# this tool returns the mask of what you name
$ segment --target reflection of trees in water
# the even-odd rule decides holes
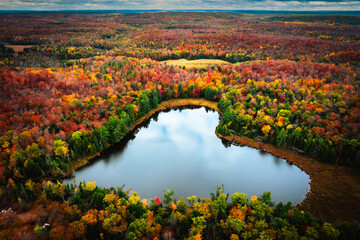
[[[95,164],[98,160],[102,159],[106,165],[120,158],[124,153],[127,148],[129,142],[135,139],[137,133],[143,128],[147,129],[152,121],[158,122],[159,117],[160,113],[167,113],[171,111],[175,111],[179,110],[180,113],[183,110],[191,110],[204,108],[206,112],[216,112],[212,109],[207,107],[202,106],[190,105],[185,106],[181,106],[179,107],[166,109],[155,113],[149,118],[134,128],[132,131],[125,135],[123,139],[109,148],[104,150],[100,155],[93,159],[89,165]],[[258,153],[262,156],[272,155],[274,163],[278,166],[282,165],[284,160],[280,158],[268,153],[260,148]],[[245,145],[238,143],[226,140],[227,139],[220,139],[224,147],[227,148],[231,147],[232,145],[238,147],[244,147]],[[290,162],[286,161],[288,166],[294,165]],[[220,113],[218,118],[221,118]]]
[[[182,112],[182,110],[191,110],[204,108],[206,112],[216,112],[212,109],[207,107],[202,106],[190,105],[185,106],[181,106],[179,107],[166,109],[155,113],[149,118],[134,128],[134,130],[128,133],[120,142],[105,150],[101,154],[101,156],[97,157],[91,162],[93,163],[102,158],[107,165],[113,160],[120,158],[124,153],[130,141],[135,139],[137,133],[143,128],[147,129],[152,121],[158,122],[159,117],[160,113],[167,113],[171,111],[177,111]],[[291,167],[293,164],[284,159],[282,159],[267,152],[259,148],[259,154],[262,156],[266,156],[271,155],[274,163],[278,166],[283,165],[285,160],[287,166]],[[235,142],[229,141],[225,139],[220,139],[224,147],[227,148],[231,147],[232,145],[238,147],[244,147],[245,145]],[[218,118],[221,118],[220,113]]]
[[[284,159],[278,157],[267,152],[262,149],[260,149],[258,150],[260,155],[263,156],[272,156],[272,159],[275,164],[275,165],[279,166],[285,164],[283,163],[288,163],[285,165],[290,166],[294,165],[290,162]]]
[[[152,117],[155,122],[157,122],[158,121],[159,113],[157,113],[152,116],[154,117]]]
[[[273,159],[274,163],[278,166],[283,165],[284,161],[284,160],[279,158],[275,156],[273,156]]]
[[[271,154],[267,153],[268,154],[272,156],[273,160],[274,163],[278,166],[282,165],[286,165],[288,167],[292,167],[294,164],[291,162],[285,159],[280,158]]]
[[[122,156],[127,148],[129,142],[135,139],[135,134],[139,131],[135,131],[135,130],[126,135],[119,143],[114,144],[114,145],[103,152],[101,153],[101,157],[106,165],[107,164],[108,164]]]
[[[268,153],[262,149],[259,149],[259,153],[261,156],[265,156],[269,154],[270,153]]]
[[[205,106],[191,105],[184,105],[186,106],[181,106],[169,109],[167,109],[161,112],[170,112],[171,110],[175,110],[175,111],[179,110],[181,112],[183,110],[192,110],[204,108],[206,112],[214,112],[216,111],[210,108]]]
[[[185,150],[179,149],[179,160],[175,160],[180,165],[175,165],[170,160],[176,159],[174,152],[175,147],[169,147],[162,150],[160,155],[155,154],[151,155],[148,151],[154,148],[154,140],[149,147],[141,142],[139,146],[134,140],[143,127],[149,128],[152,120],[159,121],[163,121],[161,114],[173,111],[170,109],[155,114],[126,135],[121,141],[102,153],[94,162],[100,163],[97,165],[93,165],[92,171],[79,173],[78,174],[87,178],[92,177],[92,175],[99,175],[98,182],[105,182],[108,186],[126,183],[128,188],[132,187],[134,191],[145,191],[148,196],[154,196],[153,192],[159,190],[155,187],[165,182],[166,184],[161,187],[160,193],[166,188],[168,184],[173,184],[175,190],[184,196],[192,196],[188,194],[190,186],[200,189],[208,188],[209,184],[224,183],[235,191],[248,191],[243,189],[250,184],[252,189],[256,187],[263,188],[261,184],[269,185],[275,183],[274,188],[276,190],[282,186],[276,183],[283,175],[283,170],[289,170],[291,164],[285,164],[282,159],[268,153],[263,150],[258,150],[233,142],[220,138],[221,144],[216,135],[208,143],[206,151],[201,151],[201,147],[206,145],[200,143],[196,143],[192,146],[201,146],[198,148],[193,148],[185,146]],[[160,146],[171,146],[167,136],[171,136],[165,132],[160,135],[166,139],[155,138],[157,142],[166,143]],[[291,201],[298,201],[302,199],[303,191],[298,199],[293,198],[294,193],[289,194]],[[188,149],[194,150],[196,154],[188,155],[184,151]],[[194,139],[194,136],[190,131],[186,130],[187,137]],[[183,180],[183,172],[187,172],[189,176],[187,180]],[[201,155],[197,161],[196,157],[198,152],[203,152],[207,155]],[[157,177],[150,177],[146,176],[145,172],[149,172]],[[211,123],[216,118],[214,114],[208,114],[212,116]],[[196,118],[191,116],[185,120],[193,120]],[[214,129],[205,130],[207,138],[208,136],[207,131],[214,131]],[[175,144],[184,144],[188,143],[180,141]],[[211,192],[207,190],[204,192],[204,196]],[[151,187],[143,187],[151,182]],[[297,176],[298,172],[292,172],[292,175]],[[207,186],[204,181],[208,176]],[[218,161],[223,158],[229,161]],[[144,179],[140,179],[140,175],[145,176]],[[265,180],[259,180],[263,175]],[[253,190],[247,194],[254,194]],[[194,127],[190,121],[191,129]],[[199,179],[193,176],[201,176]],[[180,151],[185,154],[181,156]],[[142,153],[147,154],[145,158]],[[192,109],[199,109],[198,106]],[[170,170],[165,169],[170,166]],[[240,171],[245,168],[245,172]],[[152,159],[155,163],[151,163]],[[174,183],[170,182],[174,179]],[[190,108],[183,108],[182,110]]]
[[[274,165],[280,166],[284,164],[285,162],[288,164],[285,164],[289,167],[293,166],[293,163],[290,162],[285,159],[280,158],[271,154],[267,152],[262,149],[258,149],[259,154],[264,157],[268,156],[272,156],[273,162],[276,164]],[[221,139],[221,141],[224,147],[227,148],[233,145],[233,146],[240,147],[247,147],[247,146],[236,142],[232,142],[225,139]]]
[[[295,166],[293,163],[285,159],[284,159],[286,162],[288,167],[289,166],[290,167]],[[300,168],[299,167],[299,169],[300,169]]]
[[[175,111],[179,110],[180,112],[183,110],[191,110],[205,108],[205,112],[216,112],[212,109],[204,106],[190,105],[185,105],[187,106],[182,106],[174,108],[169,108],[155,113],[149,118],[137,126],[130,132],[124,136],[124,137],[120,142],[115,144],[111,147],[103,151],[100,156],[95,158],[90,165],[96,162],[101,158],[107,165],[113,160],[120,158],[124,153],[130,141],[135,139],[137,133],[143,128],[147,129],[152,121],[158,122],[159,117],[160,113],[167,113],[171,111]],[[232,143],[227,140],[222,140],[225,147],[230,147]],[[228,143],[223,142],[225,141]],[[220,113],[219,116],[220,119]]]
[[[221,139],[221,141],[225,148],[227,148],[231,146],[232,144],[232,142],[225,139]]]
[[[111,162],[112,160],[116,160],[121,157],[124,153],[130,141],[134,140],[138,132],[143,128],[148,128],[153,119],[156,123],[158,120],[159,112],[158,112],[154,114],[149,118],[137,126],[131,131],[127,134],[124,137],[120,142],[113,145],[113,146],[101,153],[101,157],[104,161],[107,164]]]
[[[227,148],[233,145],[234,146],[240,147],[244,147],[245,145],[235,142],[230,141],[225,139],[221,139],[223,145]]]

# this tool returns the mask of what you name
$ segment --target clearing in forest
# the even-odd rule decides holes
[[[178,66],[188,68],[193,68],[191,67],[200,68],[208,67],[210,66],[225,65],[232,64],[229,62],[217,59],[203,59],[191,60],[183,59],[179,59],[177,60],[171,60],[161,61],[163,62],[167,65]]]
[[[33,45],[6,45],[6,47],[11,48],[13,49],[15,53],[23,52],[24,50],[24,49],[33,47]]]

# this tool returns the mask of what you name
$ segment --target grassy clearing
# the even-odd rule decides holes
[[[24,49],[33,47],[35,45],[6,45],[6,47],[11,48],[13,49],[15,53],[18,53],[24,51]]]
[[[198,68],[202,68],[212,66],[223,65],[227,65],[232,63],[225,61],[217,59],[203,59],[191,60],[183,59],[179,59],[177,60],[171,60],[161,61],[167,65],[184,67],[187,68],[193,68],[191,67]]]

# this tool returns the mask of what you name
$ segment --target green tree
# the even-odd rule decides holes
[[[281,147],[285,147],[287,146],[287,142],[288,134],[287,130],[283,128],[282,127],[279,133],[276,138],[276,145]]]
[[[228,100],[226,96],[223,96],[220,100],[217,105],[219,109],[223,112],[225,112],[225,110],[231,105],[231,101],[229,98]]]
[[[182,84],[180,83],[178,86],[179,99],[180,98],[185,98],[185,92],[184,92]]]
[[[210,89],[209,84],[204,91],[204,95],[205,99],[210,100],[208,101],[213,101],[215,96],[216,96],[217,92],[216,89],[211,88]]]
[[[127,104],[124,109],[127,115],[128,116],[129,116],[131,122],[135,121],[136,119],[136,113],[132,104]]]
[[[43,175],[41,169],[38,164],[31,159],[27,159],[24,165],[25,169],[25,172],[26,176],[30,178],[39,177]]]
[[[139,106],[139,117],[141,117],[148,113],[151,109],[151,104],[149,99],[146,93],[144,92],[143,91],[140,95]]]
[[[101,125],[103,126],[100,126],[98,130],[99,130],[99,136],[100,142],[102,149],[107,148],[109,144],[109,140],[110,134],[108,130],[105,126]]]
[[[121,140],[124,135],[127,131],[127,127],[124,119],[120,119],[115,116],[111,116],[106,124],[106,129],[108,130],[109,136],[109,142],[111,143],[115,143]],[[106,134],[106,133],[107,132],[103,133]]]

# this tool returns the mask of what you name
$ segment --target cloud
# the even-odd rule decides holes
[[[199,10],[203,9],[220,10],[300,10],[304,11],[309,10],[360,10],[360,0],[131,0],[133,1],[125,0],[50,0],[1,0],[0,6],[0,10],[120,10],[124,9],[143,10],[155,9],[164,10]]]

